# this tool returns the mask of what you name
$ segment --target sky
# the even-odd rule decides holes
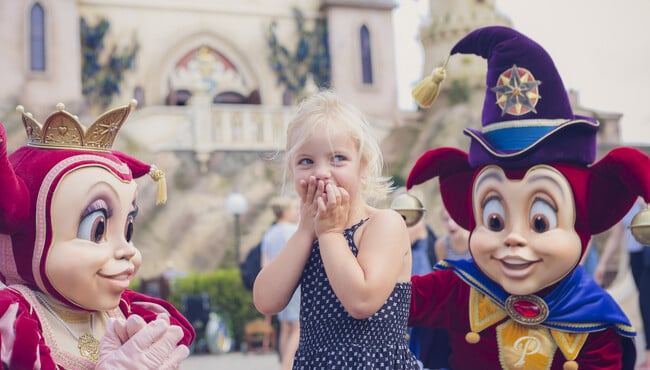
[[[598,111],[623,113],[620,126],[623,144],[641,144],[650,145],[650,47],[650,33],[647,29],[650,1],[646,0],[496,0],[496,9],[512,21],[513,27],[539,43],[552,57],[566,88],[578,91],[581,106]],[[395,30],[400,108],[408,110],[415,108],[409,91],[422,76],[422,50],[417,36],[418,28],[428,14],[428,0],[399,0],[395,15]]]

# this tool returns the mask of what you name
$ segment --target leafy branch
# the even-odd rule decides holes
[[[299,9],[294,8],[293,12],[297,33],[297,43],[293,52],[279,42],[276,32],[277,23],[273,21],[270,25],[266,36],[267,44],[271,52],[268,59],[270,66],[277,76],[279,85],[283,85],[295,96],[300,95],[307,85],[310,75],[319,87],[324,87],[329,85],[331,77],[330,59],[327,38],[327,24],[324,18],[316,18],[313,30],[306,29],[304,16]]]
[[[134,68],[134,61],[140,46],[134,36],[130,45],[120,50],[114,44],[103,63],[100,58],[104,49],[104,39],[110,27],[109,22],[105,19],[101,19],[95,27],[90,25],[81,17],[81,41],[82,63],[82,92],[89,102],[98,104],[104,109],[110,105],[114,96],[120,93],[120,86],[124,79],[125,72]]]

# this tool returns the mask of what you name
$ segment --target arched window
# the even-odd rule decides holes
[[[221,93],[217,95],[213,98],[213,104],[247,104],[247,98],[237,92],[227,91]]]
[[[44,10],[40,3],[35,3],[31,9],[30,14],[30,67],[32,71],[45,71],[45,19]]]
[[[362,71],[362,80],[364,84],[372,84],[373,82],[372,65],[370,36],[369,31],[366,25],[363,25],[360,30],[361,59]]]

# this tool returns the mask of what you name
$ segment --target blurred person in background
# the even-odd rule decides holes
[[[440,212],[446,234],[442,237],[437,239],[435,246],[435,253],[439,260],[447,259],[452,260],[470,259],[471,255],[469,251],[469,232],[458,225],[449,215],[444,206],[441,206]]]
[[[629,258],[629,264],[635,285],[638,291],[639,297],[639,306],[645,338],[645,361],[637,367],[637,369],[646,370],[650,370],[650,249],[636,240],[631,233],[629,227],[634,216],[647,206],[640,196],[624,217],[610,229],[610,233],[607,238],[599,261],[594,274],[594,278],[599,285],[603,285],[607,265],[612,256],[618,252],[620,247],[625,245]]]
[[[287,242],[297,229],[299,218],[299,198],[277,197],[271,201],[271,208],[275,217],[275,221],[266,232],[262,238],[261,251],[261,260],[262,268],[269,264],[272,259],[283,249]],[[280,324],[278,345],[282,370],[291,369],[293,360],[299,341],[300,327],[299,323],[300,303],[300,286],[298,286],[286,307],[278,313],[277,317]],[[267,321],[271,317],[267,315]]]

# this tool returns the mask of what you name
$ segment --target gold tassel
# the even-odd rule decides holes
[[[418,83],[412,91],[412,95],[416,102],[420,107],[427,108],[431,106],[437,97],[440,91],[439,86],[446,76],[446,71],[445,67],[438,67],[433,70],[432,74]]]
[[[165,175],[163,171],[159,169],[153,164],[149,173],[153,180],[157,182],[157,186],[156,205],[164,204],[167,199],[167,193]]]
[[[412,91],[412,95],[416,102],[420,107],[427,108],[431,106],[439,94],[441,82],[446,78],[446,69],[449,59],[449,55],[443,65],[434,69],[431,75],[419,82]]]

